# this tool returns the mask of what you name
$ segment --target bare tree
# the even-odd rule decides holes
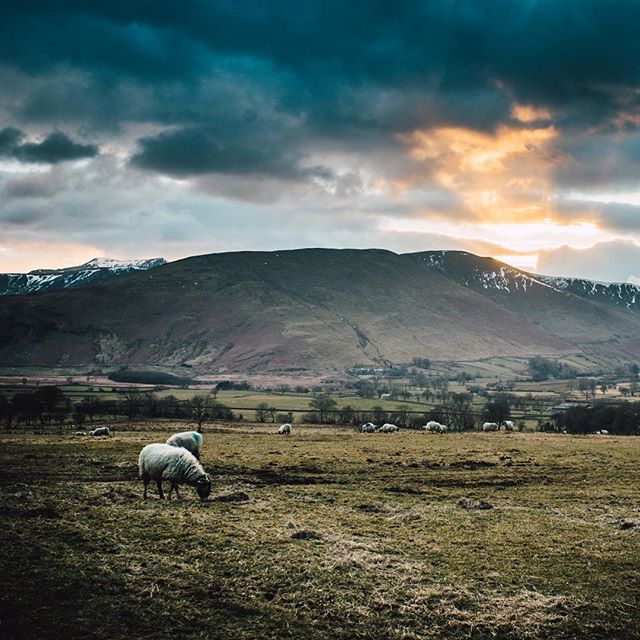
[[[212,405],[212,399],[210,395],[200,394],[196,394],[191,398],[190,405],[190,410],[191,416],[198,426],[198,429],[201,429],[203,425],[210,417]]]

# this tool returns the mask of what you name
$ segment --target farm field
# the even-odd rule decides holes
[[[145,504],[135,462],[142,445],[164,439],[173,427],[164,423],[140,432],[119,432],[107,440],[47,435],[0,435],[0,515],[4,551],[0,556],[0,636],[17,639],[78,638],[393,638],[640,638],[640,439],[632,437],[592,437],[513,433],[468,433],[439,436],[415,432],[368,435],[331,427],[295,427],[292,437],[270,435],[273,426],[251,427],[233,425],[205,435],[202,460],[214,483],[210,501],[201,503],[191,488],[182,488],[183,501],[160,502],[154,492]]]

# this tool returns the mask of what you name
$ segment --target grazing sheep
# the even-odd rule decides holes
[[[499,427],[497,423],[493,422],[485,422],[482,426],[482,431],[486,432],[493,431],[498,431]]]
[[[594,433],[597,435],[609,435],[609,431],[605,429],[601,429],[603,430],[598,430]]]
[[[510,421],[508,420],[503,422],[506,431],[514,431],[515,426],[513,421]]]
[[[93,430],[88,434],[91,436],[108,436],[110,435],[110,431],[109,427],[104,426],[106,427],[100,427]]]
[[[443,434],[447,432],[447,426],[437,422],[438,421],[430,421],[421,428],[428,432]]]
[[[395,425],[390,423],[386,423],[378,430],[382,433],[391,433],[396,432],[400,429]]]
[[[361,432],[364,433],[371,433],[375,432],[376,428],[374,424],[370,422],[366,422],[368,423],[363,424],[361,428]]]
[[[290,435],[291,433],[291,424],[287,423],[283,423],[279,428],[277,433],[279,434]]]
[[[76,431],[72,434],[75,436],[85,436],[87,435],[85,431]]]
[[[176,497],[179,498],[178,484],[188,484],[195,487],[200,498],[204,500],[208,497],[211,490],[211,482],[209,476],[194,455],[184,448],[172,446],[165,443],[154,443],[144,447],[139,456],[139,472],[144,484],[144,499],[147,500],[147,489],[150,481],[155,479],[160,498],[164,500],[164,494],[162,488],[162,480],[168,480],[171,484],[167,499],[171,498],[171,492],[175,489]]]
[[[186,449],[191,453],[199,460],[200,458],[200,450],[203,440],[202,434],[197,431],[187,431],[174,434],[166,440],[166,444],[175,447],[182,447]]]

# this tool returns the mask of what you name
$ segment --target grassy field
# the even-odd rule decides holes
[[[142,487],[136,476],[136,457],[142,445],[166,437],[167,424],[157,431],[118,433],[108,439],[91,440],[69,436],[0,436],[0,514],[4,552],[0,556],[0,636],[7,638],[167,638],[391,638],[640,638],[640,440],[511,433],[432,435],[414,432],[368,435],[330,428],[295,428],[292,437],[277,437],[262,428],[227,427],[206,435],[202,459],[213,480],[212,499],[203,504],[185,487],[182,501],[141,500]]]

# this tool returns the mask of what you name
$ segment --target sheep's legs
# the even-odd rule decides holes
[[[143,496],[143,500],[147,501],[147,493],[148,485],[150,481],[150,475],[149,477],[146,473],[142,473],[142,478],[144,486]]]
[[[165,497],[163,491],[162,484],[161,480],[156,480],[159,496],[161,500],[164,500]]]
[[[178,485],[173,482],[171,482],[170,488],[167,496],[167,500],[170,500],[172,492],[175,491],[176,497],[176,499],[180,499],[180,498],[178,490]]]

